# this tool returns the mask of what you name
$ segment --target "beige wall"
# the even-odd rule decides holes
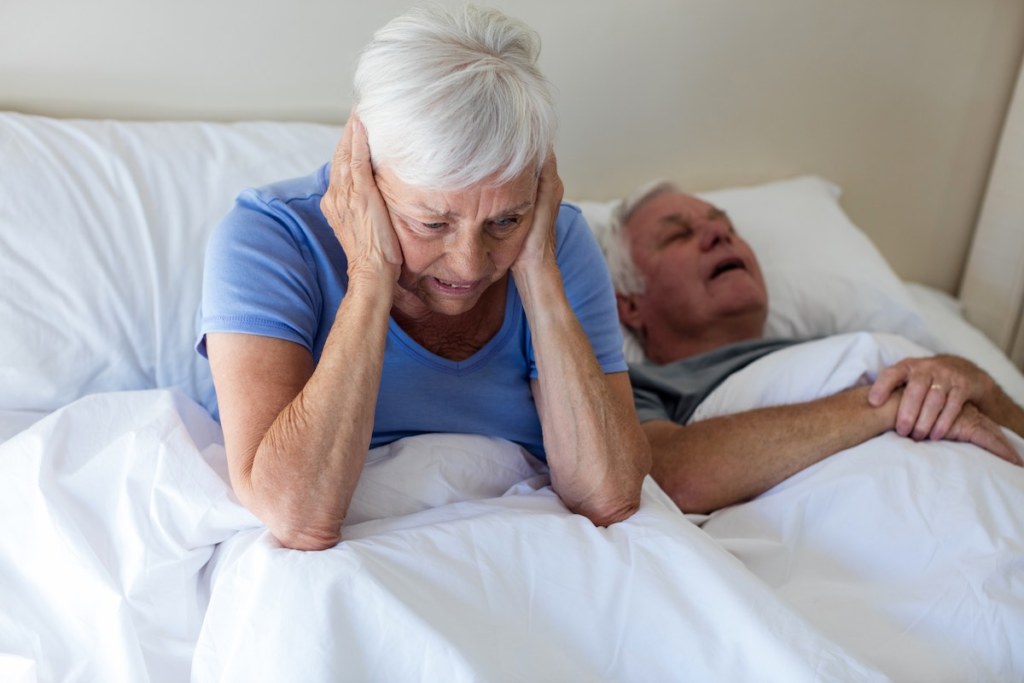
[[[826,176],[845,188],[844,206],[886,254],[902,276],[953,291],[959,281],[972,228],[1024,44],[1024,2],[1017,0],[647,0],[632,3],[583,0],[529,0],[494,3],[536,26],[544,41],[543,64],[556,87],[562,122],[558,153],[569,197],[597,199],[619,195],[653,176],[670,176],[699,190],[811,172]],[[65,116],[153,118],[283,118],[340,122],[349,106],[349,83],[356,54],[375,28],[406,6],[406,2],[334,0],[2,0],[0,7],[0,108]]]

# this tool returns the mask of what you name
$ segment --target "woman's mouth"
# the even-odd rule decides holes
[[[437,288],[446,293],[453,294],[467,294],[473,292],[477,287],[480,281],[478,280],[466,282],[450,281],[444,280],[436,277],[432,277],[433,282]]]

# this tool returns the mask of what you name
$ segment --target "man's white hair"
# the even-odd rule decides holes
[[[553,144],[557,122],[549,85],[536,65],[541,43],[537,33],[521,22],[493,9],[468,5],[455,10],[425,5],[396,18],[377,31],[359,59],[354,80],[356,111],[365,126],[375,168],[386,167],[402,181],[413,186],[436,189],[461,189],[488,179],[498,184],[514,179],[530,167],[538,174]]]
[[[598,234],[598,239],[605,256],[615,291],[624,294],[638,294],[644,292],[646,284],[634,261],[626,228],[627,224],[634,214],[650,199],[665,192],[681,192],[677,185],[670,181],[658,179],[645,184],[623,199],[613,209],[607,228]]]

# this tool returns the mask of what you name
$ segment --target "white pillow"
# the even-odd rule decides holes
[[[243,123],[239,124],[90,121],[61,120],[0,112],[0,321],[0,410],[52,410],[90,392],[176,386],[198,401],[209,398],[213,389],[207,364],[193,350],[196,311],[200,297],[203,257],[207,236],[243,188],[310,172],[329,159],[341,129],[306,123]]]
[[[762,267],[769,295],[769,312],[764,335],[771,337],[808,338],[857,331],[877,331],[901,334],[931,350],[938,347],[925,317],[919,312],[908,291],[870,240],[846,215],[839,204],[839,187],[815,175],[801,177],[758,185],[696,194],[728,212],[739,234],[751,244]],[[577,202],[594,231],[598,232],[606,229],[616,202]],[[625,348],[628,361],[643,358],[637,342],[628,333]]]
[[[193,350],[196,311],[200,296],[203,257],[207,236],[243,188],[311,172],[330,157],[341,128],[305,123],[252,122],[233,124],[61,120],[0,112],[0,318],[6,324],[0,336],[0,410],[51,411],[84,395],[100,391],[175,386],[204,404],[213,396],[208,366]],[[835,187],[815,177],[705,195],[730,212],[761,258],[771,298],[769,335],[811,336],[864,328],[903,332],[925,346],[926,328],[902,286],[874,248],[840,211]],[[582,203],[593,227],[607,220],[608,204]],[[813,259],[802,256],[811,244]]]

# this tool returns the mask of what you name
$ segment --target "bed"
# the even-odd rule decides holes
[[[5,165],[0,217],[6,259],[0,317],[11,323],[1,341],[0,500],[7,523],[0,538],[0,672],[28,680],[218,681],[308,680],[663,680],[679,674],[710,680],[1008,680],[1024,672],[1024,653],[1011,634],[1024,632],[1024,522],[1016,512],[1024,498],[1024,472],[963,444],[919,444],[887,435],[809,469],[756,500],[703,518],[685,518],[650,480],[638,515],[605,530],[567,512],[551,491],[542,465],[511,443],[461,434],[414,437],[371,452],[339,547],[319,554],[284,550],[236,500],[227,485],[220,429],[203,408],[212,390],[207,366],[192,350],[204,238],[241,187],[315,167],[337,140],[338,127],[316,124],[87,121],[2,113],[0,137]],[[1024,380],[1005,356],[933,289],[906,287],[841,209],[838,186],[819,176],[800,177],[704,194],[727,209],[760,255],[772,300],[768,333],[822,339],[772,355],[729,379],[701,408],[700,417],[751,406],[812,398],[851,385],[905,354],[960,351],[988,369],[1018,401],[1024,400]],[[600,229],[611,203],[579,201],[594,229]],[[56,178],[63,192],[39,192]]]
[[[483,436],[439,434],[414,437],[371,451],[338,547],[316,554],[285,550],[237,501],[227,484],[222,434],[206,409],[213,392],[208,368],[193,350],[205,239],[240,189],[308,172],[327,159],[338,137],[343,98],[320,87],[330,77],[322,24],[292,34],[275,3],[263,2],[241,17],[211,9],[203,29],[186,11],[137,10],[114,23],[70,5],[53,22],[31,3],[13,3],[5,26],[34,25],[48,41],[0,31],[0,345],[0,681],[150,681],[1005,681],[1024,680],[1024,472],[967,444],[912,442],[889,433],[818,463],[751,501],[706,516],[683,515],[650,478],[635,517],[603,530],[568,512],[553,493],[543,465],[513,444]],[[1024,405],[1019,329],[1024,264],[1020,170],[1024,96],[1019,85],[1024,9],[994,0],[964,7],[868,2],[841,8],[794,0],[777,13],[757,4],[649,3],[649,33],[617,30],[634,17],[621,8],[525,2],[518,12],[541,30],[562,113],[559,159],[569,198],[600,231],[616,198],[655,176],[679,179],[728,211],[761,260],[770,294],[769,334],[814,340],[768,356],[731,377],[702,404],[695,418],[826,395],[869,378],[900,357],[941,352],[962,354],[990,373],[1014,400]],[[314,67],[288,91],[265,91],[274,70],[238,71],[243,55],[256,65],[264,51],[275,64],[299,55]],[[642,119],[627,101],[668,78],[700,103],[668,94]],[[397,8],[384,2],[344,25],[344,39],[360,42]],[[708,35],[729,35],[755,57],[738,73],[735,48],[708,43]],[[738,113],[746,108],[775,118],[753,134]],[[330,22],[351,7],[303,0]],[[737,89],[718,88],[711,75],[728,73]],[[917,84],[892,101],[894,82]],[[681,68],[700,49],[701,69]]]

